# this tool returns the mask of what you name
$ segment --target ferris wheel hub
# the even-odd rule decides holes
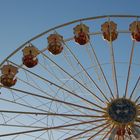
[[[108,115],[111,120],[117,123],[122,124],[127,124],[132,122],[136,119],[137,115],[137,108],[135,104],[136,103],[134,103],[131,101],[127,99],[121,98],[117,99],[116,99],[109,104],[108,107]]]

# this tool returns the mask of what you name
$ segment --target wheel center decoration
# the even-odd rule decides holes
[[[130,101],[126,99],[120,98],[122,99],[117,99],[115,100],[111,103],[110,104],[108,108],[108,114],[110,118],[114,121],[118,123],[122,123],[124,124],[132,122],[136,117],[137,111],[136,107],[133,102]]]

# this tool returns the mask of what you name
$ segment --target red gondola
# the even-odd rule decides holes
[[[31,43],[30,45],[26,47],[22,50],[23,52],[23,59],[22,60],[24,65],[28,67],[29,68],[31,68],[37,65],[38,63],[37,54],[38,56],[39,52],[37,49],[38,48],[35,48]]]
[[[130,26],[129,30],[131,31],[131,35],[133,40],[138,41],[140,41],[140,21],[135,21],[131,23]]]
[[[52,34],[47,38],[48,40],[48,49],[52,54],[57,55],[61,53],[63,49],[63,37],[61,35],[57,34]]]
[[[4,65],[1,70],[2,74],[0,78],[1,84],[7,87],[10,87],[15,85],[17,81],[17,79],[15,77],[16,73],[17,75],[18,69],[17,68],[11,65]]]
[[[108,22],[110,21],[106,22],[105,23],[101,25],[101,30],[103,33],[103,38],[108,41],[112,41],[116,40],[118,35],[117,28],[117,24],[112,21]]]
[[[74,29],[74,33],[75,37],[74,35],[75,42],[76,42],[81,45],[84,45],[88,43],[90,38],[89,35],[89,27],[84,24],[79,24],[81,25],[77,25]]]

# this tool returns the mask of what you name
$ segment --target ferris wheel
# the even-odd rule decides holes
[[[20,46],[5,59],[0,65],[1,70],[0,83],[0,88],[1,92],[0,97],[0,140],[86,140],[136,140],[140,139],[140,54],[140,16],[124,15],[109,15],[105,16],[101,16],[79,19],[52,28],[30,39]]]

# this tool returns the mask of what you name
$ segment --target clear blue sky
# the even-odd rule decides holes
[[[134,14],[139,15],[140,11],[139,4],[140,6],[140,1],[138,0],[0,0],[0,62],[8,55],[20,45],[26,41],[27,40],[39,33],[52,27],[75,19],[86,17],[102,15],[111,14]]]

